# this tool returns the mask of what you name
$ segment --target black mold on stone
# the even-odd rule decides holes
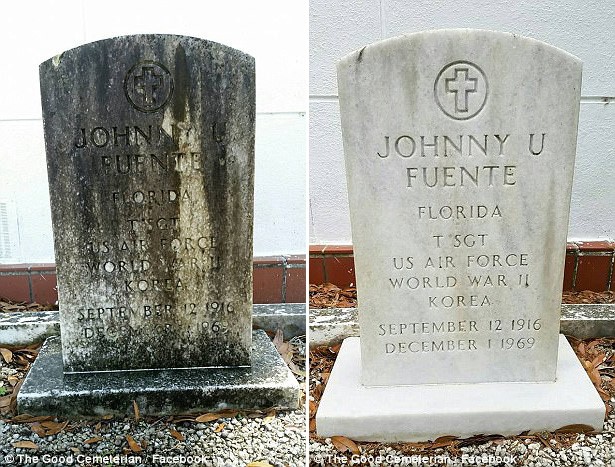
[[[240,51],[205,40],[175,35],[134,35],[104,40],[76,47],[40,65],[41,91],[57,268],[64,366],[67,372],[221,366],[245,366],[251,363],[252,251],[255,98],[254,59]],[[183,157],[184,164],[179,169],[172,160]]]
[[[63,369],[60,337],[51,337],[46,341],[19,391],[17,402],[19,412],[35,415],[52,414],[63,417],[94,417],[106,414],[122,416],[133,414],[133,400],[137,402],[141,415],[161,416],[184,413],[201,413],[231,409],[296,409],[299,405],[299,385],[264,331],[254,331],[251,368],[216,369],[212,368],[172,369],[149,371],[125,371],[98,373],[64,374]]]

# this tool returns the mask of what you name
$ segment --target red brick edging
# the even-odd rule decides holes
[[[306,266],[305,256],[301,255],[287,256],[254,257],[254,303],[306,303]],[[55,303],[57,299],[57,285],[55,263],[46,264],[22,264],[6,265],[0,264],[0,298],[21,302],[35,302],[43,304]]]
[[[565,291],[574,291],[589,290],[600,292],[611,290],[615,290],[615,274],[614,270],[615,254],[615,242],[603,241],[590,241],[586,242],[568,242],[566,250],[566,256],[563,287]],[[341,287],[347,287],[355,284],[353,249],[350,245],[311,245],[309,251],[309,275],[310,283],[315,284],[330,282]]]

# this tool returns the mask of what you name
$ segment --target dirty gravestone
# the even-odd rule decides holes
[[[254,59],[239,51],[207,40],[171,35],[134,35],[99,41],[66,51],[40,65],[42,102],[59,294],[61,337],[48,339],[19,394],[19,411],[82,414],[127,412],[134,398],[144,413],[158,414],[231,408],[296,407],[298,400],[298,385],[264,332],[252,332],[252,247],[254,155]]]

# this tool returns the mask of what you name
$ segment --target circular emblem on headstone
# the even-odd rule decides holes
[[[488,84],[484,72],[476,65],[467,61],[455,61],[445,66],[437,76],[434,85],[434,95],[436,103],[445,114],[456,120],[466,120],[475,116],[484,108],[488,94]]]
[[[160,109],[167,103],[173,92],[173,80],[169,71],[162,64],[152,61],[145,60],[137,63],[127,72],[124,82],[124,88],[126,96],[129,102],[137,109],[144,112],[154,112]]]

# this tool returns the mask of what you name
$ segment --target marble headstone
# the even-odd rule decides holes
[[[259,385],[269,377],[260,355],[252,355],[252,250],[254,163],[255,86],[254,58],[239,51],[210,41],[175,35],[134,35],[98,41],[64,52],[40,65],[42,103],[58,281],[63,368],[64,374],[109,371],[242,367],[248,370],[228,375],[259,375],[255,368],[264,369]],[[198,387],[198,377],[212,373],[197,373],[191,384]],[[280,374],[286,385],[289,373],[286,368]],[[253,346],[268,345],[260,337]],[[296,400],[296,387],[288,393]],[[249,387],[248,379],[237,384]]]
[[[435,33],[398,39],[369,47],[339,63],[340,98],[360,308],[371,311],[360,315],[364,385],[505,381],[554,381],[556,369],[561,295],[581,84],[581,63],[573,57],[541,43],[507,35],[462,32],[444,37]],[[487,42],[485,47],[474,46],[481,38]]]
[[[63,354],[66,371],[249,365],[250,358],[252,291],[252,242],[254,147],[254,60],[246,54],[219,44],[176,36],[142,36],[100,41],[73,49],[43,63],[40,68],[43,113],[61,312]]]
[[[447,30],[412,34],[372,44],[342,59],[338,66],[339,93],[359,303],[361,388],[435,384],[451,388],[453,383],[555,383],[558,367],[559,331],[560,306],[581,86],[581,62],[567,53],[538,41],[510,34],[472,30]],[[549,420],[550,426],[519,425],[519,429],[556,428],[568,424],[565,418]],[[327,436],[327,396],[320,407],[321,433]],[[394,435],[402,439],[438,434],[402,431]],[[589,400],[595,409],[600,402],[594,390]],[[594,427],[600,419],[595,410],[589,418]],[[327,390],[339,383],[334,371]],[[587,379],[578,363],[579,377]],[[358,352],[357,343],[346,346]],[[475,430],[487,429],[478,422]]]

